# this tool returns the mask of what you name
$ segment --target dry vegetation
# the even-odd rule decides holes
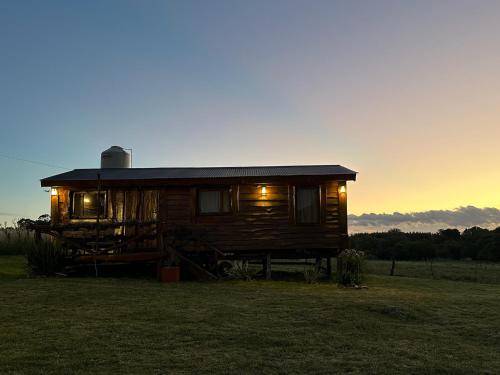
[[[25,254],[26,250],[33,246],[34,239],[32,232],[16,227],[9,227],[5,224],[2,228],[0,225],[0,256],[5,255],[20,255]]]

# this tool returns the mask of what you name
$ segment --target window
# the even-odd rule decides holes
[[[73,194],[72,217],[77,218],[97,218],[98,212],[100,217],[105,217],[106,211],[106,194],[101,192],[99,196],[97,192],[74,192]]]
[[[231,192],[229,188],[206,188],[198,190],[198,214],[216,214],[227,213],[231,212]]]
[[[302,224],[306,224],[319,223],[320,215],[319,187],[296,187],[296,199],[295,203],[296,209],[296,222]]]

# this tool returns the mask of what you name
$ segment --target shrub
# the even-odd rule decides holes
[[[248,268],[248,263],[246,262],[239,262],[235,264],[234,265],[234,266],[226,270],[228,277],[232,279],[251,281],[255,276],[257,272],[254,270]]]
[[[65,253],[60,244],[54,241],[43,240],[41,241],[33,242],[32,246],[28,247],[25,255],[27,259],[28,270],[30,274],[37,275],[43,275],[47,276],[54,275],[62,271],[65,263]]]
[[[342,285],[347,286],[355,286],[361,284],[362,274],[362,268],[364,257],[364,252],[352,249],[346,249],[339,254],[337,258],[337,282]]]

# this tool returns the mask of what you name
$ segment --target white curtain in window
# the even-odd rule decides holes
[[[221,204],[220,200],[221,196],[220,191],[217,190],[213,191],[199,191],[199,208],[201,213],[215,213],[220,211]]]
[[[302,223],[315,223],[319,222],[319,190],[315,186],[310,188],[297,188],[296,193],[296,204],[297,222]]]

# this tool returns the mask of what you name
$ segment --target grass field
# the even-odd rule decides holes
[[[432,263],[432,269],[430,262],[418,261],[397,261],[395,268],[395,275],[398,276],[422,278],[427,278],[442,279],[460,281],[468,281],[484,283],[500,284],[500,263],[488,262],[439,260]],[[366,271],[370,274],[385,275],[389,275],[391,266],[391,261],[379,260],[370,260],[366,262]]]
[[[397,261],[395,268],[395,276],[418,278],[438,279],[460,281],[465,281],[494,284],[500,284],[500,263],[472,261],[434,260],[432,263],[423,261]],[[366,260],[364,267],[367,274],[386,276],[390,275],[391,261],[387,260]],[[299,272],[303,272],[305,266],[301,265],[274,266],[273,270],[285,270]],[[333,260],[333,269],[335,269],[335,260]]]
[[[323,373],[386,374],[390,373],[497,374],[500,367],[500,285],[421,278],[369,275],[366,280],[369,289],[342,289],[331,283],[308,284],[288,281],[233,281],[196,283],[160,284],[153,280],[120,278],[25,278],[22,257],[0,257],[0,374],[105,374],[112,373],[135,374],[194,373]]]

